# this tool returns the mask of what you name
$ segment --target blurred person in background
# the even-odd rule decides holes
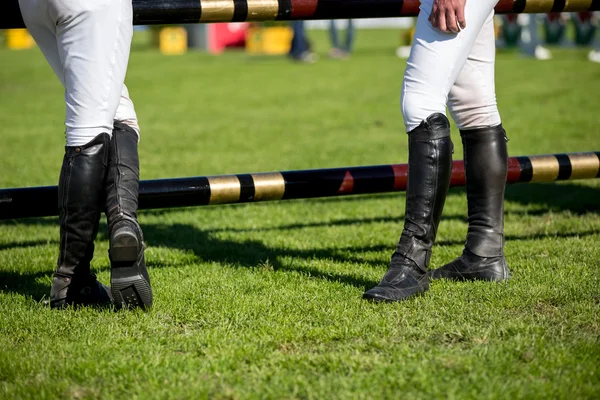
[[[329,31],[330,39],[332,47],[329,53],[329,57],[333,59],[340,59],[345,60],[349,58],[352,51],[353,44],[354,40],[355,31],[352,19],[348,19],[347,24],[344,44],[340,46],[338,35],[338,31],[335,20],[330,20],[329,25]]]
[[[528,22],[523,28],[519,42],[519,46],[521,53],[527,56],[535,58],[538,60],[548,60],[552,58],[552,54],[550,50],[543,45],[539,35],[539,18],[541,17],[545,18],[545,14],[527,14]]]
[[[318,55],[312,52],[311,49],[310,43],[305,33],[305,28],[304,21],[292,21],[293,36],[292,38],[289,55],[293,60],[304,63],[314,63],[318,61]]]
[[[413,38],[415,31],[415,27],[417,19],[412,17],[410,20],[412,26],[407,30],[403,31],[401,35],[401,39],[402,45],[396,48],[396,55],[398,58],[405,59],[409,57],[412,44]]]
[[[517,46],[521,54],[527,57],[532,57],[541,60],[547,60],[551,58],[551,54],[550,50],[543,46],[539,33],[539,22],[540,18],[545,18],[545,14],[505,14],[498,17],[501,22],[501,33],[496,42],[497,48],[509,48]]]
[[[594,47],[588,54],[588,58],[591,62],[600,63],[600,41],[596,41],[598,42],[594,45]]]
[[[90,2],[74,0],[19,0],[20,10],[27,28],[63,86],[66,106],[66,146],[58,184],[58,197],[60,232],[59,255],[50,293],[50,308],[64,308],[69,306],[114,304],[118,307],[149,307],[152,303],[152,291],[144,260],[144,247],[142,231],[137,221],[139,176],[138,143],[140,129],[133,103],[124,84],[133,32],[132,2],[128,0],[101,0]],[[109,235],[111,270],[111,289],[100,283],[90,269],[90,263],[94,254],[94,243],[99,227],[99,221],[102,209],[106,213]]]
[[[596,12],[594,13],[575,13],[580,17],[575,20],[576,24],[576,37],[583,41],[587,41],[589,45],[591,45],[592,49],[588,54],[588,58],[590,62],[600,63],[600,35],[598,27],[599,23],[600,12]]]

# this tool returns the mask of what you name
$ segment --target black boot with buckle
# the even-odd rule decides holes
[[[50,297],[50,307],[55,308],[64,308],[68,306],[93,305],[110,305],[112,301],[110,289],[96,280],[96,276],[89,270],[94,251],[94,243],[98,230],[100,215],[102,209],[104,184],[106,172],[108,149],[110,138],[108,134],[102,133],[84,146],[66,147],[59,181],[58,190],[60,233],[60,247],[57,268],[54,274]]]
[[[362,297],[367,300],[390,302],[403,300],[427,291],[429,287],[428,267],[433,243],[435,239],[450,181],[452,165],[452,147],[449,122],[445,115],[437,113],[431,115],[416,128],[409,133],[409,154],[405,220],[404,228],[395,252],[392,256],[390,266],[379,285],[365,292]]]
[[[469,130],[461,130],[461,134],[463,145],[468,206],[468,231],[465,247],[461,256],[448,264],[431,272],[432,278],[445,278],[453,280],[475,280],[502,281],[508,279],[510,275],[503,251],[504,239],[504,197],[508,165],[507,141],[504,129],[499,124],[498,126]]]
[[[116,307],[134,308],[139,307],[145,309],[151,307],[153,299],[150,281],[145,264],[143,234],[137,220],[139,182],[138,136],[136,132],[130,127],[115,120],[109,155],[109,166],[106,181],[106,200],[105,211],[107,219],[110,245],[109,254],[111,262],[111,289]]]

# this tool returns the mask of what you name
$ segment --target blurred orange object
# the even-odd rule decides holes
[[[18,50],[34,48],[35,42],[31,36],[26,29],[10,29],[5,31],[7,47],[10,49]]]
[[[162,54],[171,55],[178,55],[185,54],[187,50],[187,34],[186,30],[182,27],[165,27],[160,30],[159,37],[159,47]]]
[[[286,54],[290,51],[290,47],[293,35],[292,29],[288,26],[263,27],[259,26],[251,26],[248,31],[246,45],[246,52],[250,54],[255,54],[278,55]]]

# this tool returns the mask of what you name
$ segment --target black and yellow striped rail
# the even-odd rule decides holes
[[[419,0],[414,0],[133,0],[133,25],[176,24],[219,22],[328,19],[401,17],[416,16],[419,11]],[[494,9],[498,14],[596,11],[600,9],[600,0],[500,0]],[[17,0],[4,0],[0,10],[0,29],[20,28],[24,27]]]
[[[386,165],[260,173],[181,178],[140,181],[140,209],[152,209],[294,199],[402,191],[406,189],[408,174],[408,164]],[[507,183],[549,182],[564,180],[600,178],[600,152],[577,153],[510,157]],[[0,189],[0,220],[58,215],[56,186]],[[465,186],[464,166],[462,161],[454,161],[450,186]]]

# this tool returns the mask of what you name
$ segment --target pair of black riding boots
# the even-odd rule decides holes
[[[55,308],[84,305],[101,306],[114,304],[117,308],[126,307],[149,308],[152,303],[152,292],[144,258],[144,245],[142,231],[137,221],[139,178],[139,163],[137,145],[138,138],[136,132],[130,127],[115,120],[112,136],[102,133],[84,146],[66,147],[58,187],[60,234],[60,248],[57,268],[54,274],[50,297],[50,307]],[[110,245],[109,254],[111,265],[111,288],[100,283],[89,268],[94,252],[94,241],[98,232],[102,209],[106,213]]]
[[[503,230],[503,211],[505,185],[508,167],[508,157],[505,132],[501,125],[471,130],[460,130],[463,145],[468,207],[468,234],[462,255],[453,261],[437,269],[429,271],[431,251],[436,235],[451,178],[453,145],[450,136],[450,124],[445,115],[436,112],[409,133],[409,156],[405,219],[404,228],[388,269],[379,285],[365,292],[363,298],[376,301],[400,301],[429,290],[429,278],[445,278],[453,280],[476,280],[501,281],[509,278],[509,272],[503,252],[504,237]]]

